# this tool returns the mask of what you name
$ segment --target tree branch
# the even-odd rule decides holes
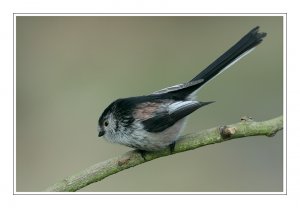
[[[61,181],[49,187],[45,191],[49,192],[56,191],[76,191],[92,183],[100,181],[109,176],[126,169],[158,158],[190,150],[211,144],[227,141],[233,139],[251,136],[264,135],[269,137],[274,135],[279,131],[283,129],[283,116],[278,117],[270,120],[259,122],[255,122],[248,118],[243,117],[241,122],[235,124],[213,128],[196,133],[183,136],[178,140],[173,148],[167,148],[161,151],[153,152],[147,152],[136,150],[130,151],[118,157],[112,158],[89,167],[78,173],[68,177]]]

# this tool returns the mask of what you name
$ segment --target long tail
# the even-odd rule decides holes
[[[199,86],[197,87],[200,87],[220,73],[226,69],[245,55],[249,52],[256,46],[261,43],[263,39],[267,34],[263,32],[261,33],[258,32],[259,28],[259,26],[257,26],[249,32],[243,37],[233,46],[222,55],[206,68],[202,71],[195,77],[190,81],[194,81],[202,79],[203,80]]]

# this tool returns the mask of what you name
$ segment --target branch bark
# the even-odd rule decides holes
[[[242,121],[238,123],[204,130],[197,133],[185,135],[178,140],[173,148],[167,148],[161,151],[153,152],[145,152],[137,150],[130,151],[120,156],[106,160],[106,161],[98,163],[78,173],[68,177],[61,181],[47,188],[45,191],[50,192],[59,192],[76,191],[92,183],[100,181],[109,176],[121,171],[152,160],[162,157],[198,148],[207,145],[227,141],[233,139],[252,136],[264,135],[269,137],[274,135],[279,131],[283,129],[283,116],[278,117],[270,120],[259,122],[252,121],[251,119],[245,117],[241,119]]]

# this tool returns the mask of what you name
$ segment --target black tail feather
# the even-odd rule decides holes
[[[262,32],[263,33],[258,32],[259,27],[257,26],[249,32],[243,37],[233,46],[222,55],[206,68],[202,71],[195,77],[190,81],[193,81],[203,79],[203,82],[201,82],[201,86],[203,85],[218,74],[242,55],[259,44],[267,34]]]

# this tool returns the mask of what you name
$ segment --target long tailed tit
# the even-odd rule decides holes
[[[213,102],[203,102],[194,100],[196,92],[209,81],[225,70],[234,63],[254,49],[257,45],[261,43],[266,34],[258,32],[259,27],[255,27],[243,37],[238,42],[191,80],[189,82],[169,87],[152,93],[148,95],[118,99],[110,104],[103,112],[98,121],[98,137],[104,136],[107,141],[124,145],[141,150],[152,151],[156,151],[164,148],[174,143],[179,137],[184,125],[187,116],[196,110]]]

